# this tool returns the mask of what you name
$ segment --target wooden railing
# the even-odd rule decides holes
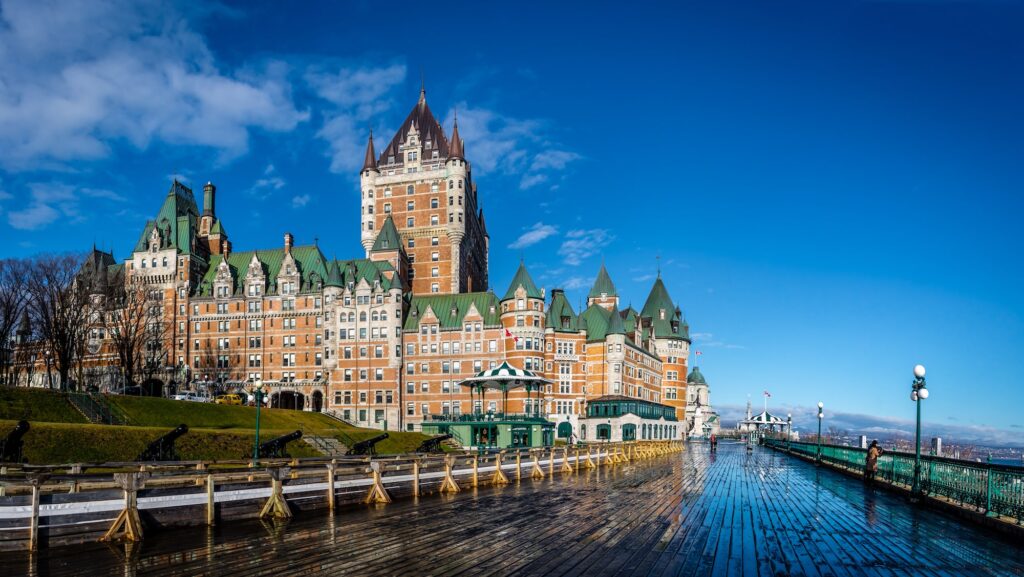
[[[363,457],[280,459],[253,461],[194,461],[152,464],[128,463],[89,463],[54,466],[10,465],[0,469],[0,549],[37,548],[42,545],[55,546],[97,539],[135,541],[141,539],[144,530],[168,526],[207,525],[238,519],[261,517],[289,517],[295,511],[368,503],[387,503],[396,498],[459,491],[466,488],[577,473],[582,470],[654,457],[683,450],[681,441],[643,441],[535,449],[507,450],[490,453],[417,454],[372,458]]]

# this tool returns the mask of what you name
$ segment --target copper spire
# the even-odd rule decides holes
[[[449,147],[449,159],[464,159],[463,144],[458,132],[457,115],[457,111],[455,111],[454,126],[451,141]]]
[[[377,166],[373,142],[372,129],[371,129],[367,146],[365,159],[362,171],[371,170],[377,171]]]

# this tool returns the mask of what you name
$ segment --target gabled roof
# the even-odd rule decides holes
[[[560,290],[554,290],[552,293],[552,300],[548,309],[546,319],[546,326],[553,328],[555,332],[570,332],[574,333],[578,331],[577,317],[564,293]],[[563,324],[563,318],[567,320]]]
[[[380,155],[378,159],[377,165],[389,164],[388,158],[393,156],[393,163],[404,164],[403,155],[399,153],[400,147],[406,140],[409,132],[414,125],[419,133],[420,141],[425,142],[430,139],[432,146],[431,150],[437,150],[440,158],[446,158],[449,153],[449,146],[448,141],[440,124],[435,118],[426,102],[425,90],[421,90],[419,100],[402,124],[390,142]]]
[[[370,251],[402,250],[403,249],[400,237],[391,215],[389,214],[381,228]]]
[[[198,233],[198,224],[199,212],[191,189],[176,180],[174,180],[155,219],[147,222],[134,250],[136,252],[145,251],[148,247],[150,235],[153,229],[157,228],[161,238],[161,248],[175,247],[179,253],[190,253],[194,239]]]
[[[588,294],[588,298],[598,298],[604,295],[609,296],[617,296],[617,292],[603,262],[593,285]]]
[[[226,237],[226,232],[225,232],[220,219],[216,219],[210,230],[210,235],[218,234]]]
[[[336,260],[330,263],[327,280],[325,286],[334,287],[344,287],[345,285],[340,270],[339,262]]]
[[[405,331],[417,331],[421,320],[428,307],[437,318],[440,327],[450,329],[461,328],[466,315],[473,306],[482,317],[484,326],[500,326],[498,302],[495,294],[489,291],[476,293],[412,295],[408,308],[409,312],[403,326]]]
[[[227,262],[234,281],[233,294],[241,294],[244,290],[244,284],[251,262],[259,262],[265,276],[266,294],[277,294],[277,278],[284,262],[285,253],[283,248],[265,250],[232,252],[228,255]],[[327,276],[327,262],[316,245],[292,247],[291,253],[300,277],[299,291],[303,292],[309,290],[317,290],[317,284],[325,282]],[[211,256],[210,262],[205,274],[197,287],[197,296],[211,296],[217,270],[224,258],[222,254]]]
[[[511,282],[505,295],[501,300],[503,301],[515,298],[515,292],[522,285],[528,298],[542,298],[541,294],[526,269],[525,264],[521,262],[517,271]]]

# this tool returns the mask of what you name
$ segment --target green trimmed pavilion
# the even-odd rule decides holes
[[[433,415],[421,425],[423,433],[435,435],[452,433],[454,439],[466,448],[485,449],[497,449],[552,446],[554,442],[554,424],[539,414],[540,402],[533,402],[534,412],[530,414],[508,412],[507,407],[509,391],[520,388],[525,389],[528,400],[535,394],[539,400],[543,386],[552,382],[530,371],[514,367],[505,361],[500,366],[482,371],[458,384],[470,390],[471,401],[479,399],[481,408],[486,406],[484,402],[488,391],[494,391],[501,395],[501,412],[489,412],[475,411],[476,403],[471,402],[472,414],[453,414]]]

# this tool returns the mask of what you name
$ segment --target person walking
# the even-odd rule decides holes
[[[713,453],[717,451],[717,436],[713,434],[710,437],[709,441],[710,445],[710,451]]]
[[[878,446],[877,440],[873,440],[868,449],[866,457],[864,475],[865,481],[870,482],[874,481],[878,468],[878,459],[884,451]]]

